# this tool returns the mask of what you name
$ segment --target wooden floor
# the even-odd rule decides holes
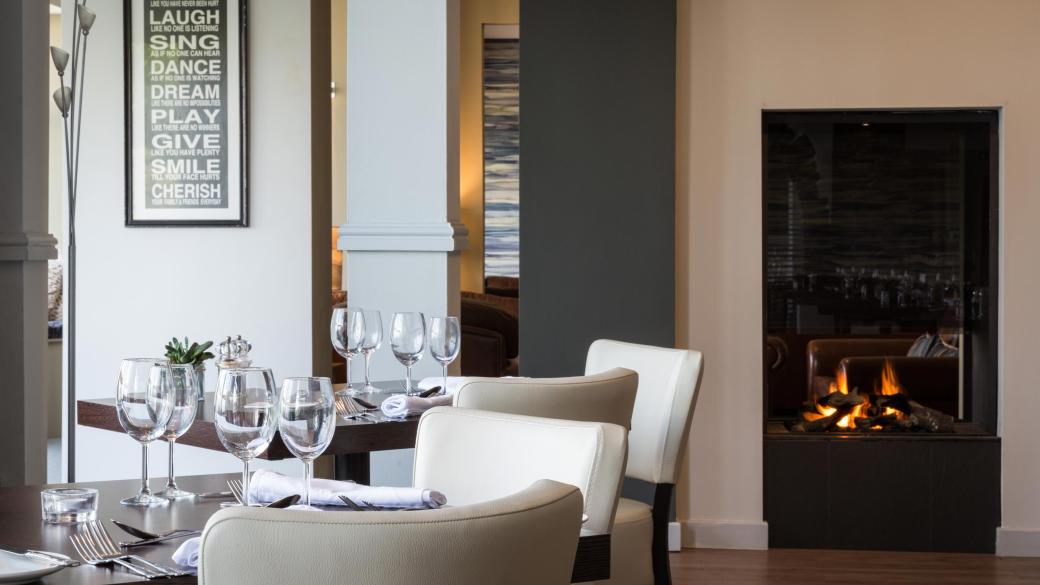
[[[673,585],[711,585],[715,584],[766,585],[983,585],[1040,585],[1040,558],[1000,558],[990,555],[931,553],[907,553],[776,549],[768,551],[742,551],[699,549],[688,549],[671,555]]]

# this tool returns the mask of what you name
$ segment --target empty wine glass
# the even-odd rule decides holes
[[[198,384],[195,367],[190,364],[174,364],[170,366],[172,375],[172,412],[163,435],[169,445],[168,478],[165,488],[155,495],[167,499],[181,499],[195,497],[193,493],[181,490],[176,485],[174,469],[174,451],[176,439],[184,434],[192,425],[196,417],[198,406]]]
[[[122,360],[117,381],[117,414],[119,422],[129,436],[142,444],[142,480],[140,490],[136,496],[121,500],[122,505],[147,507],[165,505],[169,500],[152,495],[148,483],[148,444],[164,433],[172,412],[172,372],[168,360],[161,358],[135,358]]]
[[[396,359],[406,367],[406,394],[411,395],[417,394],[412,385],[412,368],[414,364],[421,360],[425,348],[426,336],[426,325],[424,315],[418,312],[405,312],[403,313],[395,313],[392,318],[390,335],[391,347]]]
[[[378,392],[379,389],[371,384],[370,373],[370,362],[372,354],[381,347],[383,336],[380,311],[375,310],[367,310],[363,312],[365,324],[365,334],[361,348],[365,361],[365,386],[361,389],[365,392]]]
[[[310,486],[313,475],[313,460],[322,454],[331,442],[336,425],[332,384],[329,378],[301,377],[284,379],[281,387],[279,409],[279,429],[281,438],[290,452],[304,463],[304,504],[310,506]]]
[[[447,367],[459,356],[461,334],[459,320],[455,317],[435,317],[430,320],[429,341],[430,351],[433,358],[441,364],[443,381],[442,392],[447,392]]]
[[[336,394],[354,396],[361,394],[352,384],[350,370],[352,358],[360,353],[365,335],[365,323],[363,310],[355,307],[338,306],[334,308],[330,324],[330,334],[333,346],[336,352],[346,359],[346,387]]]
[[[257,367],[220,369],[216,386],[214,421],[219,440],[230,453],[243,461],[243,471],[242,486],[243,500],[242,504],[226,503],[221,505],[249,505],[249,465],[252,459],[266,451],[276,431],[278,420],[274,378],[270,369]]]

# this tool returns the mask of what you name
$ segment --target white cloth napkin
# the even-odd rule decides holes
[[[261,469],[254,472],[251,477],[249,489],[252,502],[269,503],[293,494],[303,495],[305,490],[302,479],[287,476],[271,470]],[[344,505],[342,501],[338,498],[338,494],[356,488],[356,483],[316,478],[311,481],[310,497],[312,505]]]
[[[446,504],[446,497],[441,493],[433,490],[417,488],[369,486],[347,481],[340,481],[325,479],[313,479],[311,485],[311,504],[342,506],[346,505],[338,496],[342,494],[359,504],[363,502],[378,507],[409,508],[419,509],[432,507],[436,508]],[[254,473],[250,482],[250,493],[256,502],[271,502],[289,495],[305,493],[302,479],[286,476],[275,471],[261,469]]]
[[[472,377],[456,376],[450,376],[446,379],[440,376],[422,378],[415,386],[420,390],[424,391],[439,386],[446,386],[442,389],[442,393],[449,395],[453,395],[459,387]]]
[[[386,398],[380,406],[381,411],[388,417],[397,418],[403,418],[409,416],[418,415],[436,406],[452,406],[453,396],[449,394],[432,396],[427,398],[397,394]]]
[[[179,565],[184,567],[197,568],[198,566],[201,537],[193,537],[184,541],[172,555],[173,561]]]

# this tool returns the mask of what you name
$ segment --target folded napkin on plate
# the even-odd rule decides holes
[[[408,396],[399,394],[390,396],[383,401],[380,407],[382,411],[386,416],[396,418],[403,418],[409,416],[418,415],[436,406],[451,406],[453,401],[453,396],[449,395],[438,395],[427,398],[416,396]]]
[[[194,537],[185,540],[173,554],[172,558],[174,562],[183,567],[198,568],[199,553],[201,537]]]
[[[252,502],[269,503],[293,494],[303,495],[305,490],[302,479],[287,476],[271,470],[259,469],[251,475],[249,490]],[[312,505],[344,505],[342,501],[338,498],[338,494],[357,488],[357,483],[316,478],[311,481],[310,497]]]
[[[433,490],[417,488],[374,486],[366,486],[354,483],[355,489],[341,493],[359,505],[367,505],[382,508],[406,508],[415,509],[438,508],[446,504],[446,498],[442,493]]]
[[[420,390],[425,391],[442,385],[442,393],[450,395],[454,394],[457,389],[465,382],[472,378],[463,376],[450,376],[446,378],[438,376],[424,378],[419,381],[416,386]]]
[[[446,503],[445,495],[433,490],[416,488],[369,486],[350,482],[322,479],[313,479],[311,483],[311,504],[342,506],[347,505],[337,496],[345,495],[356,503],[366,503],[376,507],[409,508],[419,509],[440,507]],[[289,495],[305,493],[302,479],[286,476],[274,471],[261,469],[255,472],[250,480],[250,493],[256,502],[271,502]]]

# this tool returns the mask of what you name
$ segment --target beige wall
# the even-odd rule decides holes
[[[469,231],[469,247],[461,252],[461,290],[483,291],[483,256],[484,252],[483,207],[482,57],[483,37],[482,28],[484,24],[515,24],[519,22],[519,0],[461,0],[460,79],[460,190],[461,220]]]
[[[756,521],[762,519],[761,426],[761,286],[760,233],[761,161],[760,112],[764,108],[1002,107],[1002,256],[1000,408],[1003,461],[1002,527],[1040,530],[1040,509],[1034,497],[1040,490],[1040,440],[1033,421],[1040,412],[1034,357],[1040,314],[1035,298],[1040,286],[1040,265],[1035,258],[1040,239],[1036,223],[1040,213],[1040,116],[1040,3],[1033,0],[873,0],[678,0],[677,263],[677,342],[704,351],[707,367],[691,435],[687,478],[680,490],[679,517],[686,520]]]
[[[346,48],[346,0],[331,0],[330,6],[331,10],[330,24],[331,28],[331,79],[336,87],[336,95],[331,98],[332,165],[332,226],[338,226],[346,222]]]

